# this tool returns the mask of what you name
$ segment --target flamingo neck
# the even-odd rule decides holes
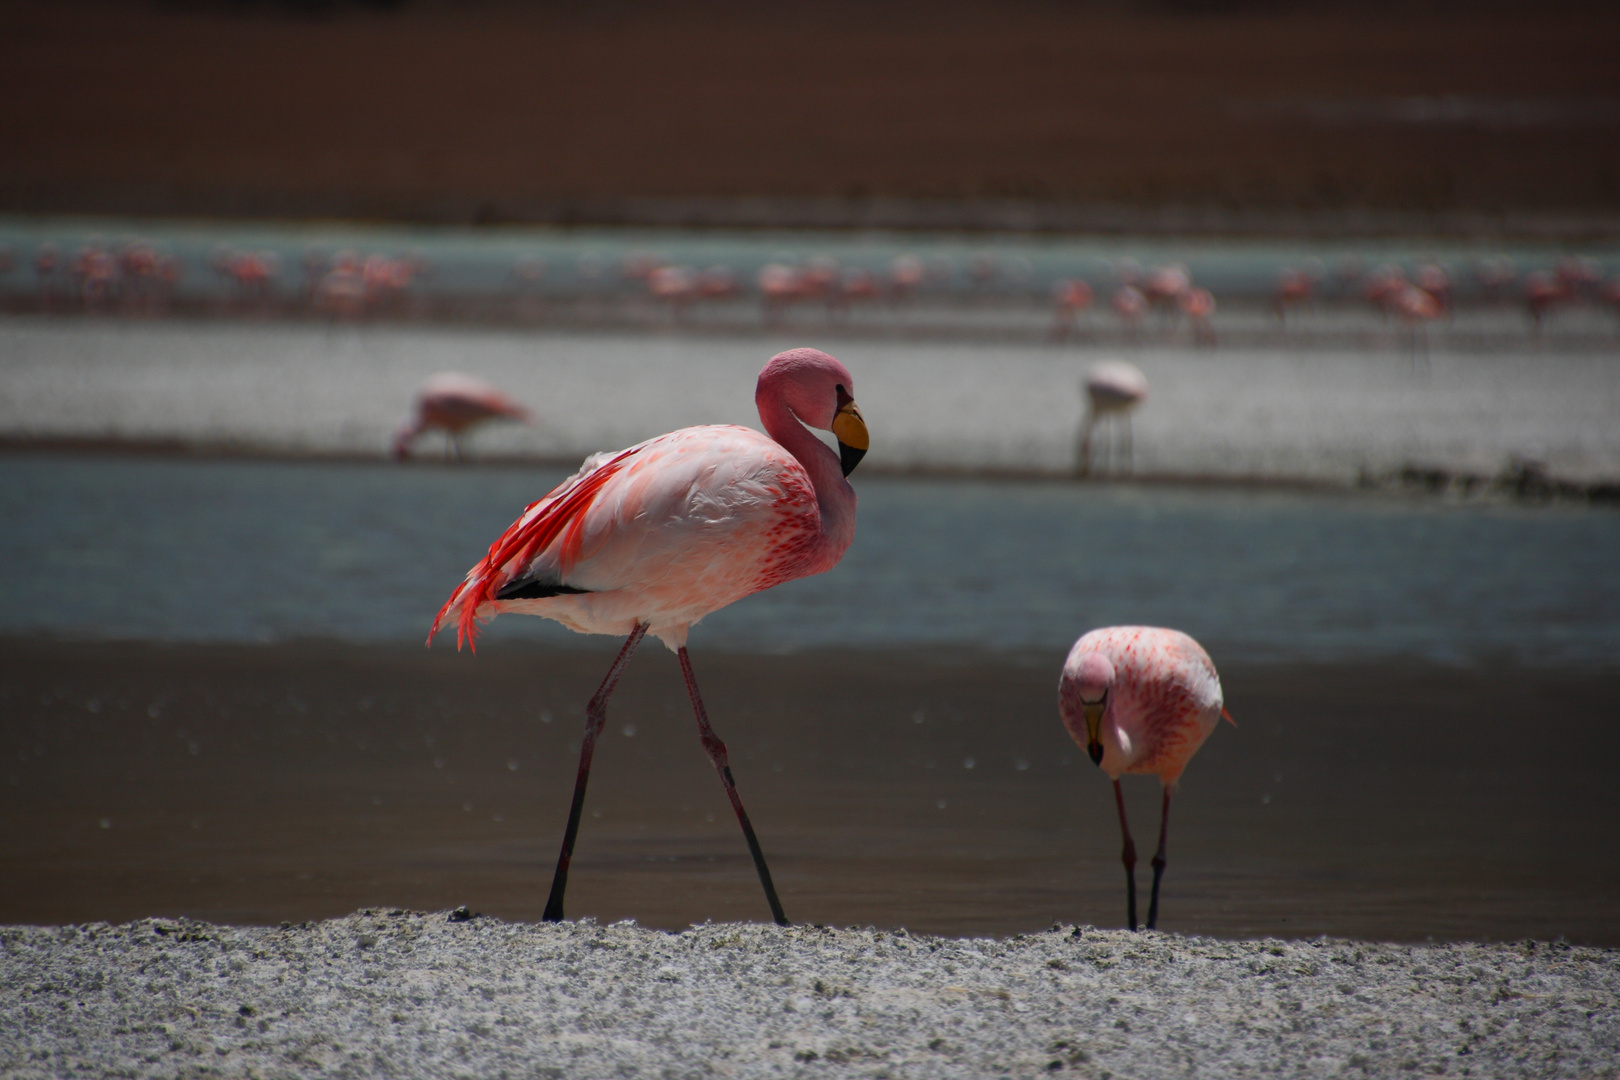
[[[765,386],[756,394],[756,403],[763,426],[772,439],[793,455],[806,470],[816,492],[822,519],[822,543],[832,556],[831,562],[836,562],[853,539],[857,495],[844,477],[838,455],[811,433],[781,398]]]

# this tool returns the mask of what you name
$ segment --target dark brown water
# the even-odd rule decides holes
[[[0,923],[55,923],[168,914],[247,924],[312,919],[375,904],[430,909],[462,904],[512,920],[540,917],[570,795],[584,705],[612,651],[510,643],[472,655],[407,646],[82,644],[13,638],[0,645]],[[1173,805],[1161,928],[1229,936],[1330,934],[1384,939],[1557,937],[1620,945],[1616,699],[1620,669],[1452,666],[1398,663],[1222,666],[1228,702],[1241,726],[1220,728],[1193,762]],[[1058,655],[881,650],[774,657],[699,651],[693,659],[791,918],[801,922],[894,926],[950,934],[1000,934],[1044,928],[1054,919],[1111,926],[1124,920],[1118,833],[1107,780],[1065,736],[1055,712]],[[675,928],[697,921],[769,917],[750,863],[718,783],[698,745],[673,656],[645,646],[615,697],[593,777],[569,894],[568,914]],[[1137,839],[1150,849],[1157,822],[1157,781],[1127,778]]]

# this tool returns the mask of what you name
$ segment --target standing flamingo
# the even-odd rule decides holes
[[[1212,320],[1216,307],[1215,299],[1209,289],[1195,287],[1188,290],[1181,298],[1180,305],[1183,312],[1189,319],[1195,344],[1212,347],[1217,343]]]
[[[1192,286],[1192,280],[1185,264],[1173,263],[1155,269],[1147,276],[1141,288],[1148,302],[1153,306],[1163,311],[1168,319],[1174,314],[1182,298]]]
[[[1114,291],[1110,300],[1112,308],[1123,324],[1126,338],[1131,341],[1135,341],[1137,326],[1148,308],[1148,301],[1143,292],[1134,285],[1124,284]]]
[[[853,539],[857,497],[846,479],[869,447],[868,433],[853,397],[853,380],[843,364],[819,350],[800,348],[778,354],[761,370],[755,400],[767,436],[737,425],[687,427],[610,455],[594,455],[577,474],[527,510],[492,546],[438,613],[428,640],[448,618],[458,624],[458,643],[471,642],[478,619],[508,612],[545,616],[581,633],[629,634],[588,709],[571,809],[544,919],[559,922],[596,739],[605,723],[607,701],[639,641],[649,632],[676,652],[696,716],[701,743],[716,768],[747,842],[776,924],[788,925],[752,826],[736,789],[724,744],[709,724],[687,652],[687,632],[703,616],[757,591],[833,568]],[[831,430],[840,445],[836,454],[806,429]]]
[[[1092,366],[1083,383],[1089,406],[1078,437],[1078,473],[1083,476],[1090,473],[1092,439],[1098,422],[1109,421],[1109,467],[1114,467],[1113,428],[1115,420],[1122,420],[1125,428],[1126,459],[1134,463],[1129,413],[1147,397],[1148,387],[1145,375],[1133,365],[1120,361],[1105,361]]]
[[[1407,330],[1412,361],[1415,366],[1420,350],[1425,367],[1428,363],[1426,324],[1442,316],[1444,310],[1440,300],[1425,289],[1419,287],[1407,286],[1395,291],[1387,301],[1388,309],[1396,315]]]
[[[1193,638],[1177,630],[1126,625],[1092,630],[1079,638],[1066,660],[1060,682],[1060,715],[1070,735],[1112,779],[1124,843],[1122,857],[1127,877],[1128,925],[1136,931],[1135,848],[1128,825],[1119,776],[1125,773],[1159,775],[1163,793],[1159,846],[1152,862],[1154,877],[1146,928],[1155,930],[1161,881],[1166,864],[1167,819],[1171,795],[1185,767],[1223,715],[1230,722],[1216,669],[1204,649]]]
[[[1089,308],[1094,298],[1094,290],[1088,282],[1079,278],[1059,279],[1053,286],[1054,320],[1051,336],[1055,339],[1062,339],[1076,331],[1079,313]]]
[[[409,456],[412,443],[427,430],[436,429],[445,432],[448,441],[447,452],[452,451],[458,461],[462,459],[461,436],[469,427],[490,420],[504,418],[526,423],[530,420],[529,411],[488,382],[466,374],[444,371],[429,377],[422,385],[416,398],[413,416],[396,432],[392,449],[393,456],[402,459]]]
[[[1313,292],[1313,282],[1305,272],[1295,267],[1286,267],[1280,271],[1273,293],[1272,305],[1279,322],[1286,325],[1288,312],[1292,307],[1310,304]]]

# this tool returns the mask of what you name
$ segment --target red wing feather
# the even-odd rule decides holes
[[[514,578],[516,570],[526,566],[552,543],[563,530],[578,522],[605,482],[622,469],[624,461],[640,450],[639,446],[625,451],[585,476],[572,487],[553,497],[553,501],[538,514],[525,521],[536,502],[492,544],[487,555],[473,567],[462,584],[455,589],[435,618],[428,640],[429,645],[450,612],[459,606],[457,633],[458,650],[464,643],[474,650],[478,609],[485,603],[494,600],[501,587]]]

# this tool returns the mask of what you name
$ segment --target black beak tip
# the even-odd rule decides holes
[[[1093,763],[1100,766],[1104,753],[1102,745],[1094,742],[1088,745],[1088,753]]]
[[[847,477],[856,467],[866,454],[866,450],[853,447],[840,441],[839,446],[842,474]]]

